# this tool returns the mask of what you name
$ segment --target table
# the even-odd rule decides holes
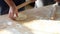
[[[51,11],[50,11],[46,8],[47,9],[39,8],[36,8],[32,9],[26,10],[22,12],[19,13],[22,13],[28,16],[29,17],[25,20],[23,21],[16,21],[9,19],[7,15],[0,16],[0,21],[3,20],[1,21],[7,20],[15,23],[19,23],[23,25],[24,26],[25,26],[30,29],[31,29],[31,31],[35,34],[60,34],[60,21],[58,17],[56,20],[52,20],[48,19],[51,17]],[[45,8],[45,7],[44,6],[44,8]],[[49,8],[49,7],[48,6],[48,8]],[[43,9],[43,10],[42,11],[42,9]]]

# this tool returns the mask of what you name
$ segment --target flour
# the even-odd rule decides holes
[[[14,34],[10,31],[6,30],[2,30],[1,29],[0,34]]]

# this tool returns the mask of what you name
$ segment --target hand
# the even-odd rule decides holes
[[[12,19],[15,19],[14,15],[16,15],[17,18],[18,14],[18,11],[16,7],[10,7],[9,13],[9,17]]]

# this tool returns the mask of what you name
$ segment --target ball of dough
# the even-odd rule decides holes
[[[5,30],[0,30],[0,34],[13,34],[11,31]]]
[[[18,18],[17,16],[16,20],[23,20],[27,19],[27,15],[22,14],[18,14]]]

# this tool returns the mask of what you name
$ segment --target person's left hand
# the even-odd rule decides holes
[[[9,17],[12,19],[16,19],[14,18],[18,17],[18,11],[16,7],[10,7],[9,12]],[[14,17],[14,15],[15,15],[15,16]]]

